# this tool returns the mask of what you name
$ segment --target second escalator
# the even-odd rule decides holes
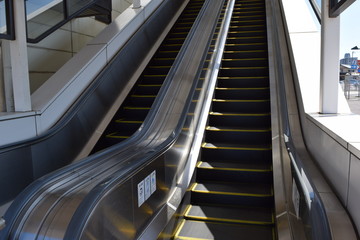
[[[168,73],[174,62],[176,57],[180,50],[205,0],[191,0],[186,7],[154,55],[120,108],[115,115],[92,151],[93,153],[111,146],[120,142],[128,138],[140,127],[148,113]]]

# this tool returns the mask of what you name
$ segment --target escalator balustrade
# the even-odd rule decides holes
[[[96,145],[92,151],[95,152],[104,149],[120,142],[128,138],[140,127],[148,113],[164,81],[192,26],[205,0],[191,0],[172,28],[155,54],[145,69],[120,108],[113,118]]]
[[[227,40],[210,113],[208,117],[208,125],[205,130],[204,140],[201,151],[201,157],[196,170],[196,181],[190,188],[190,204],[186,209],[183,217],[174,235],[174,239],[244,239],[275,239],[276,235],[274,224],[274,202],[272,170],[271,128],[270,110],[270,98],[265,13],[265,4],[263,0],[236,0],[235,7]]]

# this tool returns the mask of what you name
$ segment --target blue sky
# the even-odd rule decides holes
[[[343,58],[345,53],[349,53],[352,54],[351,48],[357,45],[360,49],[360,29],[359,25],[360,15],[360,0],[357,0],[348,8],[340,15],[341,28],[340,31],[341,32],[340,39],[340,59]],[[360,58],[360,50],[354,52],[352,56]]]

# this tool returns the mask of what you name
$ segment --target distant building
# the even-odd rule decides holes
[[[357,62],[358,58],[356,57],[351,57],[350,53],[346,53],[344,56],[344,58],[340,60],[340,64],[351,65],[357,65]]]

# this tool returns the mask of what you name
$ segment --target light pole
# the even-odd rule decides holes
[[[359,46],[356,46],[350,49],[353,50],[352,53],[352,57],[353,59],[353,55],[354,51],[359,50],[360,50],[358,47]]]

